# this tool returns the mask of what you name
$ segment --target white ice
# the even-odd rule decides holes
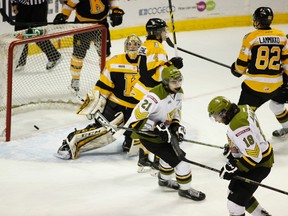
[[[90,122],[71,111],[50,110],[46,111],[41,110],[13,116],[12,142],[0,142],[0,216],[87,216],[98,215],[113,216],[117,215],[126,216],[169,216],[182,215],[205,216],[212,215],[219,216],[228,215],[226,207],[226,199],[228,182],[219,178],[217,172],[191,165],[193,174],[192,187],[206,193],[206,200],[198,202],[180,198],[176,192],[168,192],[158,187],[157,178],[144,174],[137,174],[137,157],[129,158],[121,152],[122,138],[107,147],[83,154],[76,161],[66,161],[57,159],[54,155],[64,138],[75,128],[83,127]],[[231,75],[229,69],[188,54],[178,51],[179,56],[184,57],[184,65],[183,69],[185,98],[183,102],[183,123],[187,128],[187,139],[223,146],[226,141],[225,126],[210,121],[207,112],[207,105],[212,98],[219,95],[225,96],[237,103],[240,92],[240,85],[242,80]],[[212,30],[184,32],[177,32],[177,42],[179,47],[230,66],[236,59],[240,50],[243,36],[254,28],[252,27],[241,27]],[[280,127],[267,103],[256,111],[263,130],[274,147],[275,155],[275,163],[271,173],[262,183],[269,186],[283,190],[288,191],[287,175],[288,171],[288,146],[286,139],[276,139],[271,137],[272,131]],[[187,153],[187,158],[213,168],[220,169],[226,161],[220,149],[189,143],[183,143],[182,147]],[[287,195],[261,187],[254,193],[260,204],[274,216],[288,216],[287,206],[288,200]],[[112,41],[112,50],[114,54],[123,52],[123,39]],[[170,57],[175,56],[174,49],[165,45]],[[288,25],[277,25],[276,27],[288,33]],[[33,125],[37,125],[39,130],[34,129]]]

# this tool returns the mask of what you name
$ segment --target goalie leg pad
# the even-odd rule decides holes
[[[92,124],[81,130],[76,130],[68,135],[67,139],[63,141],[62,145],[58,150],[56,156],[60,158],[68,160],[69,159],[76,159],[79,157],[79,153],[88,151],[103,147],[115,141],[115,139],[112,135],[107,129],[103,127],[98,128],[94,127],[97,125],[93,124]],[[114,125],[119,125],[123,123],[123,114],[122,113],[116,115],[115,119],[113,119],[110,123]]]

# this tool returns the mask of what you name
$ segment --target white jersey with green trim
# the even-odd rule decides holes
[[[227,131],[227,135],[232,154],[235,158],[239,158],[244,156],[252,159],[254,162],[258,163],[263,159],[262,153],[266,151],[269,147],[269,143],[266,139],[261,129],[257,118],[254,112],[248,105],[239,105],[240,112],[235,115],[229,124],[229,126]]]
[[[136,106],[133,110],[129,122],[133,124],[133,123],[138,122],[144,120],[146,121],[142,128],[144,130],[148,130],[153,131],[156,123],[161,122],[165,123],[165,125],[169,125],[173,119],[181,120],[181,113],[183,93],[182,89],[177,93],[172,94],[166,91],[162,84],[160,84],[152,89]]]

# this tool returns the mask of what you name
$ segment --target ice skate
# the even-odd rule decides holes
[[[46,65],[46,70],[50,70],[60,63],[62,59],[61,54],[60,56],[57,60],[53,61],[49,61]]]
[[[162,178],[161,177],[159,172],[158,177],[158,185],[162,187],[165,187],[177,190],[180,188],[179,183],[178,185],[177,181],[173,180],[166,180]]]
[[[142,157],[139,156],[138,164],[136,165],[138,165],[138,169],[137,172],[140,173],[145,173],[150,171],[151,169],[152,163],[150,160],[149,162],[148,155],[145,155]]]
[[[262,215],[265,216],[273,216],[269,213],[264,209],[262,209],[261,212]]]
[[[190,188],[189,190],[181,190],[181,188],[178,192],[179,196],[194,200],[195,201],[201,201],[205,199],[206,197],[207,196],[203,193],[194,189]]]
[[[288,128],[283,128],[273,131],[272,135],[275,137],[282,137],[286,136],[287,133],[288,135]]]
[[[72,79],[71,82],[71,86],[70,86],[74,91],[78,92],[80,89],[79,85],[80,87],[80,80],[78,79]]]
[[[55,155],[57,157],[61,159],[68,160],[72,158],[70,146],[67,144],[66,139],[65,141],[64,139],[62,144]]]

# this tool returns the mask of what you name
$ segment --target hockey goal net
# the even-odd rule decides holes
[[[45,27],[41,27],[41,31],[46,32],[43,35],[25,39],[15,38],[20,34],[26,31],[22,31],[0,35],[0,127],[0,139],[8,141],[11,139],[11,120],[15,114],[42,108],[60,107],[65,109],[71,106],[78,107],[82,103],[81,98],[84,99],[87,92],[92,89],[98,79],[105,64],[107,30],[103,25],[93,24],[67,24],[63,25],[49,25]],[[70,87],[72,76],[70,70],[70,63],[73,51],[73,41],[74,35],[81,35],[81,41],[89,41],[90,47],[87,52],[84,59],[80,77],[80,89],[77,93]],[[51,69],[47,69],[48,57],[40,49],[39,42],[43,45],[45,41],[50,41],[56,49],[61,55],[61,60]],[[28,44],[28,53],[24,67],[16,67],[21,63],[20,58],[26,44]],[[91,42],[91,34],[93,39]],[[58,56],[53,59],[58,59]]]

